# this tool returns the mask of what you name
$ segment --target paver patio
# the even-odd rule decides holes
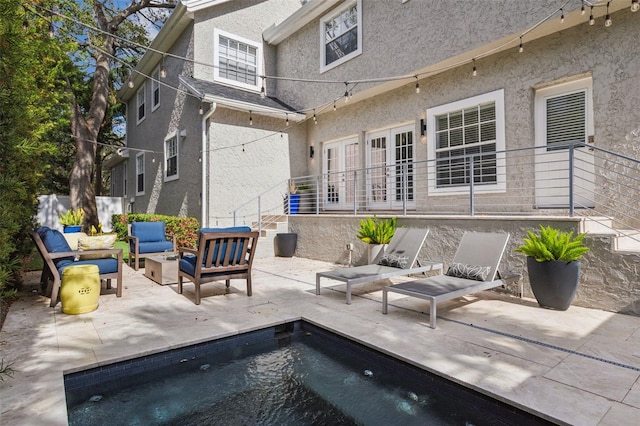
[[[375,347],[461,383],[534,412],[560,424],[593,425],[637,424],[640,414],[640,318],[572,306],[567,312],[540,309],[533,299],[520,299],[494,292],[485,292],[439,305],[437,329],[429,329],[428,305],[425,301],[392,294],[388,316],[380,314],[383,282],[353,287],[353,304],[345,304],[344,283],[325,283],[319,296],[315,296],[315,272],[339,266],[296,257],[256,259],[254,266],[252,297],[246,297],[244,280],[233,280],[226,295],[224,283],[204,285],[201,305],[194,305],[193,285],[185,284],[185,295],[177,294],[177,285],[159,285],[145,277],[143,268],[136,272],[125,265],[123,298],[116,298],[114,294],[102,294],[97,311],[80,315],[64,315],[59,307],[49,308],[47,299],[34,293],[13,304],[0,335],[0,353],[5,362],[14,362],[15,375],[0,384],[0,423],[4,425],[67,425],[63,374],[117,361],[303,318]]]

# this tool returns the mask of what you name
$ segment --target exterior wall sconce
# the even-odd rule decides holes
[[[315,150],[314,151],[314,146],[310,146],[309,152],[309,156],[312,160],[314,158]]]
[[[422,144],[426,144],[427,143],[426,128],[426,124],[425,119],[420,119],[420,140]]]

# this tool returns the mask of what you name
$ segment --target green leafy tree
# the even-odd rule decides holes
[[[132,0],[128,3],[114,0],[79,2],[71,0],[56,1],[56,9],[49,8],[34,4],[36,13],[50,17],[56,37],[66,46],[69,57],[81,74],[83,78],[66,77],[66,94],[70,112],[70,128],[75,144],[75,158],[69,177],[70,204],[73,209],[83,208],[85,212],[85,229],[99,223],[95,197],[101,190],[101,161],[107,153],[99,144],[110,143],[117,138],[113,131],[112,121],[120,108],[115,97],[115,88],[120,87],[128,70],[144,52],[137,46],[150,44],[147,35],[147,24],[161,24],[167,15],[159,12],[175,8],[175,3],[155,0]],[[115,141],[116,146],[122,142]]]
[[[28,25],[27,12],[19,3],[11,0],[0,0],[0,101],[0,200],[0,296],[10,296],[14,293],[8,288],[20,279],[22,259],[33,251],[27,232],[32,229],[38,202],[37,197],[38,191],[50,170],[45,160],[46,156],[55,152],[55,146],[50,141],[50,135],[68,115],[60,76],[72,65],[58,43],[47,36],[47,26],[42,20]]]

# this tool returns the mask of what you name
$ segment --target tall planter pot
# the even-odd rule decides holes
[[[554,261],[538,262],[532,257],[527,257],[527,263],[529,279],[532,290],[538,302],[541,307],[562,310],[567,310],[575,298],[579,283],[580,261],[567,262],[565,261]]]
[[[387,244],[368,244],[367,247],[368,264],[372,264],[377,257],[386,250]]]

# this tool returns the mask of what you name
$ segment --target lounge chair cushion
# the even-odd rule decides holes
[[[407,268],[410,259],[406,256],[390,253],[384,254],[382,258],[378,261],[378,265],[395,267],[400,268]]]
[[[46,229],[39,229],[38,232],[46,249],[50,253],[69,252],[73,251],[61,232],[47,227],[40,227]],[[73,256],[53,260],[57,268],[59,268],[60,262],[67,261],[73,262],[74,258]]]
[[[165,223],[161,221],[159,222],[135,222],[131,224],[131,235],[137,237],[140,243],[166,241],[165,232]]]
[[[63,271],[67,266],[86,265],[94,265],[98,266],[100,275],[114,273],[118,273],[118,259],[114,258],[107,259],[96,259],[75,261],[71,260],[65,260],[59,261],[56,265],[61,277]],[[119,281],[117,285],[121,285]]]
[[[470,265],[459,263],[453,263],[448,269],[445,275],[451,276],[453,277],[462,278],[480,281],[486,281],[487,278],[491,270],[491,266],[486,266]]]
[[[186,273],[191,276],[195,276],[195,272],[197,259],[197,256],[193,255],[186,255],[180,259],[179,266],[181,271]],[[228,271],[217,273],[215,272],[206,274],[202,274],[202,278],[209,278],[214,277],[220,275],[228,275]]]

